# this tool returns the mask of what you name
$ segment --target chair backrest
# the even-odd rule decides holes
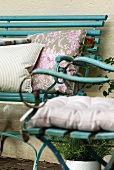
[[[0,36],[5,37],[25,37],[29,34],[33,34],[37,33],[48,32],[56,31],[70,28],[81,27],[85,28],[87,32],[87,36],[95,38],[96,46],[95,44],[94,48],[89,48],[88,51],[89,52],[91,53],[91,57],[94,58],[96,57],[96,59],[100,60],[102,59],[98,56],[95,56],[95,54],[99,49],[100,39],[101,32],[101,28],[99,28],[104,26],[104,25],[105,20],[107,19],[107,15],[52,15],[54,16],[48,15],[50,16],[0,16]]]

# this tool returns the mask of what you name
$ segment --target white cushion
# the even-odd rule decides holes
[[[69,97],[61,96],[48,100],[45,105],[45,106],[39,109],[36,113],[30,120],[27,124],[33,127],[52,127],[54,126],[62,128],[71,129],[75,129],[87,131],[97,131],[101,129],[110,131],[114,131],[114,99],[112,98],[95,97],[79,96],[75,96]],[[21,120],[23,120],[22,117]]]
[[[26,38],[0,38],[0,46],[10,45],[21,44],[29,43],[32,41],[30,39]]]
[[[19,91],[20,84],[21,82],[29,73],[27,69],[34,66],[37,59],[43,46],[42,44],[34,43],[30,43],[26,44],[13,45],[5,46],[0,46],[0,91],[17,92]],[[26,92],[31,92],[31,79],[29,78],[23,86],[23,91]]]

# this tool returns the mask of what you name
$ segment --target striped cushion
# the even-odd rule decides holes
[[[19,87],[21,82],[29,73],[27,69],[28,68],[33,67],[36,61],[43,46],[42,44],[34,43],[30,43],[26,44],[21,44],[17,45],[1,46],[0,49],[0,91],[17,92],[19,91]],[[31,79],[27,79],[27,80],[23,86],[23,91],[26,92],[31,92]]]

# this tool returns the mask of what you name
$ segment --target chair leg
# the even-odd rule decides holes
[[[114,152],[113,152],[111,157],[109,161],[104,169],[105,170],[114,170]]]
[[[8,137],[6,136],[1,135],[0,138],[0,157],[3,151],[3,150],[5,139]]]
[[[58,161],[63,169],[64,170],[70,170],[65,163],[59,152],[53,144],[48,140],[44,137],[42,136],[36,135],[36,137],[40,140],[46,145],[47,145],[54,154],[56,157]]]
[[[38,170],[39,160],[42,153],[46,146],[47,145],[43,143],[37,154],[35,161],[34,160],[33,170]]]
[[[97,154],[92,148],[91,145],[90,147],[88,141],[85,139],[81,139],[81,140],[85,146],[86,149],[95,160],[98,161],[101,165],[106,166],[107,164],[107,162],[105,161],[98,155]],[[88,146],[86,146],[87,144]]]

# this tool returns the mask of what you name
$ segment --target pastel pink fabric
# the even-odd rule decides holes
[[[101,129],[110,131],[114,131],[114,99],[112,98],[95,97],[79,96],[75,96],[69,97],[61,96],[48,100],[44,106],[45,107],[40,108],[28,123],[30,126],[35,127],[52,127],[54,126],[67,129],[74,129],[86,131],[97,131]]]
[[[80,43],[84,43],[86,32],[83,28],[83,30],[79,29],[74,29],[76,30],[70,30],[60,31],[48,33],[41,33],[27,36],[30,38],[32,42],[39,42],[45,45],[45,47],[40,57],[39,58],[35,68],[41,68],[53,70],[56,63],[55,60],[56,57],[62,55],[67,55],[72,57],[78,55],[80,55],[79,48],[80,50]],[[41,88],[45,90],[54,82],[54,78],[52,76],[40,75],[36,75],[33,77],[32,84],[32,88],[34,89]],[[58,90],[64,93],[69,93],[69,91],[66,86],[65,84],[56,84],[51,91],[53,93]],[[65,67],[68,63],[64,61],[61,64],[62,67]],[[78,68],[77,67],[73,69],[77,72]]]

